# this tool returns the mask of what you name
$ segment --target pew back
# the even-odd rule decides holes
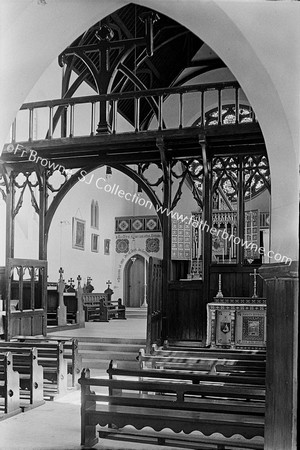
[[[238,402],[230,400],[210,399],[203,398],[203,384],[197,385],[164,380],[138,380],[134,377],[124,380],[108,379],[91,379],[85,376],[86,372],[84,371],[80,380],[82,396],[82,446],[95,445],[97,439],[95,435],[96,424],[112,424],[117,427],[123,427],[128,424],[138,429],[148,426],[158,431],[166,427],[176,432],[190,433],[194,431],[199,431],[208,436],[217,431],[227,437],[237,433],[249,439],[255,436],[264,436],[264,404],[253,405],[253,411],[247,402]],[[100,387],[106,387],[109,395],[98,394],[90,390],[92,385],[95,392]]]
[[[68,373],[72,375],[72,387],[77,387],[79,386],[78,382],[82,368],[82,359],[79,353],[78,339],[74,338],[62,338],[54,336],[45,338],[41,337],[21,336],[16,336],[15,340],[22,343],[24,342],[33,344],[46,342],[52,343],[63,343],[63,356],[67,363]]]
[[[20,391],[20,398],[21,402],[20,405],[23,410],[26,409],[39,406],[44,403],[43,392],[43,367],[38,364],[36,348],[24,348],[20,347],[16,348],[7,347],[0,342],[0,351],[3,352],[10,351],[13,357],[13,370],[19,373]]]
[[[19,389],[19,373],[13,370],[13,358],[11,352],[0,352],[0,396],[1,400],[0,407],[0,420],[10,417],[21,412],[20,404]]]
[[[52,398],[58,395],[65,394],[67,390],[67,366],[66,361],[63,357],[63,343],[58,343],[44,342],[38,343],[22,342],[24,343],[16,342],[6,342],[1,344],[5,346],[6,349],[12,350],[20,347],[29,349],[30,348],[36,347],[37,351],[38,364],[43,366],[44,382],[43,381],[44,395],[46,397]]]

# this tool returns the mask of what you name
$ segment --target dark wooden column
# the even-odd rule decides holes
[[[162,215],[163,249],[163,260],[162,283],[162,289],[163,293],[162,298],[162,340],[165,340],[168,334],[167,315],[168,294],[170,277],[171,257],[171,219],[170,215],[166,213]],[[163,139],[157,139],[156,144],[160,151],[163,173],[163,208],[166,208],[166,211],[170,211],[171,205],[171,167],[170,162],[166,160],[165,149]]]
[[[297,410],[297,383],[298,341],[298,325],[299,321],[298,310],[298,263],[294,262],[289,266],[282,264],[273,264],[262,266],[259,270],[260,275],[265,279],[267,294],[267,355],[266,378],[266,404],[265,427],[265,450],[292,450],[297,448],[296,442]]]
[[[209,301],[210,283],[210,275],[211,253],[211,235],[209,231],[211,225],[212,211],[211,199],[212,185],[211,158],[207,154],[207,146],[206,141],[204,136],[199,136],[199,142],[201,146],[202,153],[203,167],[203,171],[204,175],[203,180],[203,211],[202,218],[203,224],[208,224],[203,227],[202,235],[203,237],[202,253],[203,263],[203,295],[204,299],[208,302]],[[203,317],[202,324],[204,330],[206,327],[206,317]]]
[[[46,178],[46,174],[44,170],[40,177],[39,182],[39,260],[47,260],[47,240],[45,222],[46,218],[47,204],[47,193]]]
[[[14,257],[14,220],[15,198],[15,188],[14,183],[15,177],[12,171],[9,177],[9,184],[6,199],[6,264],[8,259]]]

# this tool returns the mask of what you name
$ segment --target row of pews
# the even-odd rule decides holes
[[[264,436],[265,386],[265,352],[241,350],[221,351],[206,349],[181,349],[169,347],[161,348],[153,345],[151,354],[146,355],[144,349],[140,350],[138,357],[138,367],[134,369],[123,367],[121,363],[111,362],[107,371],[108,379],[91,378],[89,369],[84,369],[80,380],[82,401],[81,410],[81,444],[86,448],[92,448],[98,441],[97,431],[100,438],[152,443],[189,448],[226,449],[230,448],[263,449],[262,439],[251,439]],[[207,437],[214,433],[221,433],[225,438],[214,439]],[[244,440],[231,438],[237,434],[243,436]],[[192,432],[201,432],[196,437]],[[151,431],[143,429],[151,426]]]
[[[78,285],[76,289],[72,277],[66,284],[63,278],[63,269],[59,270],[60,275],[57,283],[49,282],[47,285],[47,326],[53,326],[64,327],[71,324],[75,324],[80,327],[84,327],[86,322],[94,321],[107,322],[111,319],[121,319],[125,320],[125,308],[120,298],[116,301],[112,300],[113,291],[109,287],[102,293],[89,292],[85,287],[81,288],[81,277],[77,276]]]
[[[85,314],[85,321],[88,322],[92,321],[107,322],[111,319],[120,319],[125,320],[125,305],[123,305],[121,299],[119,299],[116,301],[111,300],[111,297],[106,293],[90,293],[88,294],[83,294],[83,302]]]
[[[40,406],[47,400],[52,400],[59,396],[65,395],[69,389],[77,389],[80,375],[82,368],[81,358],[78,352],[78,340],[73,338],[68,340],[58,339],[50,339],[31,337],[19,337],[10,342],[0,341],[0,420],[2,420],[23,411]]]

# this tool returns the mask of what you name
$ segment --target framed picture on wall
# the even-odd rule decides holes
[[[94,252],[99,252],[99,235],[92,233],[91,236],[91,251]]]
[[[109,255],[110,253],[110,239],[104,239],[104,255]]]
[[[76,249],[84,250],[85,248],[85,231],[86,221],[81,219],[75,218],[73,216],[72,223],[72,247]]]

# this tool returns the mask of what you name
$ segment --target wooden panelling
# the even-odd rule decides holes
[[[43,334],[43,326],[45,319],[43,310],[36,311],[16,312],[11,313],[10,318],[10,327],[11,337],[18,335],[24,335],[31,336],[39,334]]]
[[[205,335],[206,327],[206,305],[203,299],[203,285],[201,281],[179,281],[169,283],[167,310],[168,326],[167,336],[169,340],[194,340],[201,341]]]
[[[298,263],[294,262],[291,266],[275,264],[263,266],[260,271],[266,281],[267,289],[267,350],[266,373],[266,415],[265,450],[290,450],[297,448],[297,401],[298,349],[298,338],[297,334],[299,314],[298,307]]]
[[[221,281],[222,285],[221,289],[224,297],[235,297],[239,296],[248,297],[252,297],[253,293],[253,287],[254,283],[253,278],[250,274],[254,273],[254,267],[248,266],[241,267],[211,266],[209,301],[213,301],[213,297],[215,297],[218,291],[218,287],[219,275],[221,275]],[[257,293],[258,297],[265,297],[265,290],[263,281],[258,275],[257,280]]]

